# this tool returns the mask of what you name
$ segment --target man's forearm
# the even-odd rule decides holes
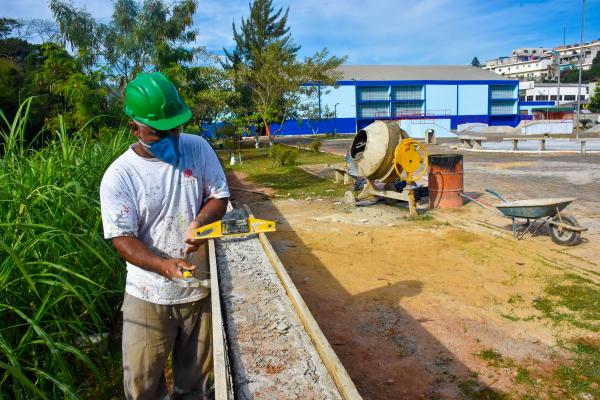
[[[158,256],[149,250],[147,246],[142,243],[139,239],[133,236],[125,236],[121,237],[117,237],[112,240],[114,246],[118,252],[127,262],[152,272],[162,275],[164,274],[164,270],[163,265],[164,259]]]
[[[207,201],[201,209],[195,219],[199,222],[199,226],[203,226],[222,219],[226,212],[229,199],[225,198],[218,199],[216,198],[212,198]]]

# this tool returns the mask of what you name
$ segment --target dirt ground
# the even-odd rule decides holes
[[[547,398],[537,383],[549,381],[555,366],[568,362],[569,355],[560,344],[574,337],[597,335],[568,324],[557,324],[547,318],[534,306],[543,296],[548,280],[572,272],[597,284],[600,280],[600,227],[595,206],[599,188],[600,156],[592,160],[590,169],[568,158],[523,157],[508,159],[491,155],[477,156],[465,155],[465,190],[475,195],[483,195],[483,188],[490,186],[518,197],[563,197],[570,193],[582,199],[570,207],[581,223],[591,227],[580,246],[566,248],[555,245],[545,233],[518,242],[512,238],[509,221],[471,204],[460,209],[431,211],[417,220],[408,220],[406,209],[381,203],[357,207],[346,206],[340,199],[280,199],[233,191],[237,203],[248,203],[257,217],[278,220],[278,231],[268,236],[312,312],[365,399],[424,399],[501,398],[505,394],[515,397]],[[491,351],[511,361],[493,365],[481,355]],[[524,369],[533,383],[520,384],[519,375]],[[239,174],[233,178],[236,188],[244,187],[245,180]],[[489,195],[481,198],[488,202],[495,202]],[[267,190],[252,184],[252,190]],[[555,170],[559,177],[546,173]]]

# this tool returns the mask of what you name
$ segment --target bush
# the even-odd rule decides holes
[[[317,153],[319,152],[322,145],[322,142],[319,140],[314,140],[308,146],[311,151]]]
[[[278,166],[291,165],[296,165],[299,154],[299,149],[286,146],[276,144],[271,147],[269,155],[273,163]]]
[[[102,130],[97,139],[82,131],[71,132],[60,115],[57,119],[58,127],[50,141],[38,149],[28,147],[26,130],[31,101],[29,97],[17,112],[13,122],[9,122],[0,110],[0,238],[0,319],[2,326],[0,337],[0,398],[21,399],[44,399],[109,398],[107,393],[94,393],[97,387],[108,393],[107,378],[115,368],[110,353],[102,353],[94,347],[91,338],[115,332],[119,323],[117,308],[123,297],[124,265],[108,241],[103,240],[98,188],[103,173],[113,160],[125,151],[132,140],[126,126],[116,131]]]
[[[590,119],[581,119],[580,122],[581,129],[586,130],[590,127],[592,126],[592,120]]]

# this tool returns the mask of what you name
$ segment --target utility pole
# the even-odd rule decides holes
[[[561,65],[561,57],[559,52],[558,69],[558,74],[557,95],[557,107],[560,107],[560,95]],[[566,27],[563,27],[563,51],[566,46]]]
[[[579,139],[579,130],[581,99],[581,91],[582,71],[582,67],[584,56],[583,52],[584,38],[584,28],[585,6],[585,0],[582,0],[582,11],[581,34],[581,38],[579,60],[579,71],[578,84],[577,107],[576,134],[576,138]]]
[[[334,137],[336,137],[337,133],[337,107],[339,104],[340,103],[336,103],[334,106]]]

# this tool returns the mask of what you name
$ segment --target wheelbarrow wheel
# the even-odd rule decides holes
[[[550,225],[550,235],[554,243],[565,246],[572,246],[579,243],[580,237],[580,232],[574,231],[558,226]],[[562,221],[564,224],[569,225],[576,227],[580,227],[577,221],[574,217],[570,216],[561,215]],[[557,215],[552,221],[558,222],[560,221]]]

